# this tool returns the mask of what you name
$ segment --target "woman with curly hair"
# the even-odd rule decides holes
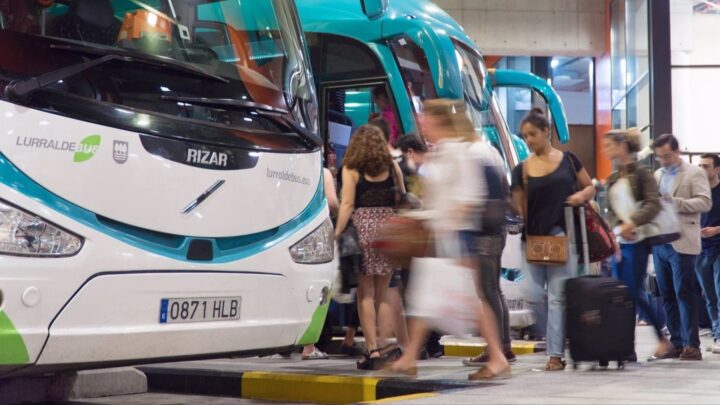
[[[386,340],[393,332],[393,318],[387,295],[393,268],[389,260],[374,250],[370,246],[382,224],[393,215],[397,191],[404,192],[401,169],[393,160],[387,148],[387,144],[378,128],[370,125],[362,125],[352,136],[343,161],[341,198],[341,202],[336,231],[336,238],[343,233],[351,221],[357,230],[359,241],[363,251],[362,270],[358,277],[358,310],[368,352],[358,363],[358,368],[365,369],[373,368],[376,358],[383,358],[395,348],[390,346],[379,348],[378,344],[376,323],[379,327],[380,337]]]

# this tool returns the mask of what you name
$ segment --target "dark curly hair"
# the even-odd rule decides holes
[[[392,167],[392,157],[387,147],[387,143],[384,138],[380,129],[371,125],[363,125],[357,129],[351,138],[343,160],[343,165],[348,168],[370,176],[378,176]]]

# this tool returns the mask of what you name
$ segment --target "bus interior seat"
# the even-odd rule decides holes
[[[122,23],[115,18],[114,11],[110,0],[75,0],[70,3],[68,12],[54,21],[56,36],[77,40],[105,45],[115,45]]]

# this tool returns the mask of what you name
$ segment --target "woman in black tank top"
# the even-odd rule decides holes
[[[387,294],[393,268],[389,260],[370,247],[383,223],[394,214],[395,196],[396,190],[393,178],[402,179],[402,174],[398,166],[394,163],[379,129],[375,127],[366,125],[359,128],[352,137],[343,161],[341,199],[341,203],[336,230],[336,236],[342,234],[351,220],[357,230],[360,244],[363,251],[362,270],[358,277],[358,310],[367,345],[368,355],[357,364],[360,369],[371,363],[368,359],[382,357],[384,351],[378,348],[376,323],[379,327],[380,337],[387,340],[393,333],[392,313]],[[398,190],[404,193],[404,186],[401,179]],[[395,177],[390,170],[395,170]]]

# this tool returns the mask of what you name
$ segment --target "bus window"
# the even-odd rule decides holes
[[[469,114],[478,132],[482,134],[485,139],[499,151],[506,165],[507,172],[509,177],[510,170],[518,160],[510,141],[503,118],[499,111],[497,104],[492,95],[485,86],[485,80],[486,74],[483,63],[479,56],[474,52],[460,43],[456,43],[456,56],[461,67],[461,75],[465,100],[468,106]]]
[[[543,111],[549,119],[552,117],[549,107],[545,99],[540,93],[533,89],[516,87],[496,87],[494,90],[499,101],[503,114],[507,119],[509,130],[521,136],[521,122],[533,108],[537,108]],[[554,120],[550,119],[552,127],[553,140],[558,138],[557,129]]]
[[[422,110],[422,100],[437,98],[434,83],[424,51],[407,36],[404,35],[388,41],[400,68],[401,74],[404,82],[415,113],[420,113]]]
[[[384,77],[386,73],[377,56],[372,53],[366,44],[353,39],[337,35],[313,33],[306,33],[308,47],[310,52],[313,74],[318,81],[335,80],[357,80],[372,77]]]

